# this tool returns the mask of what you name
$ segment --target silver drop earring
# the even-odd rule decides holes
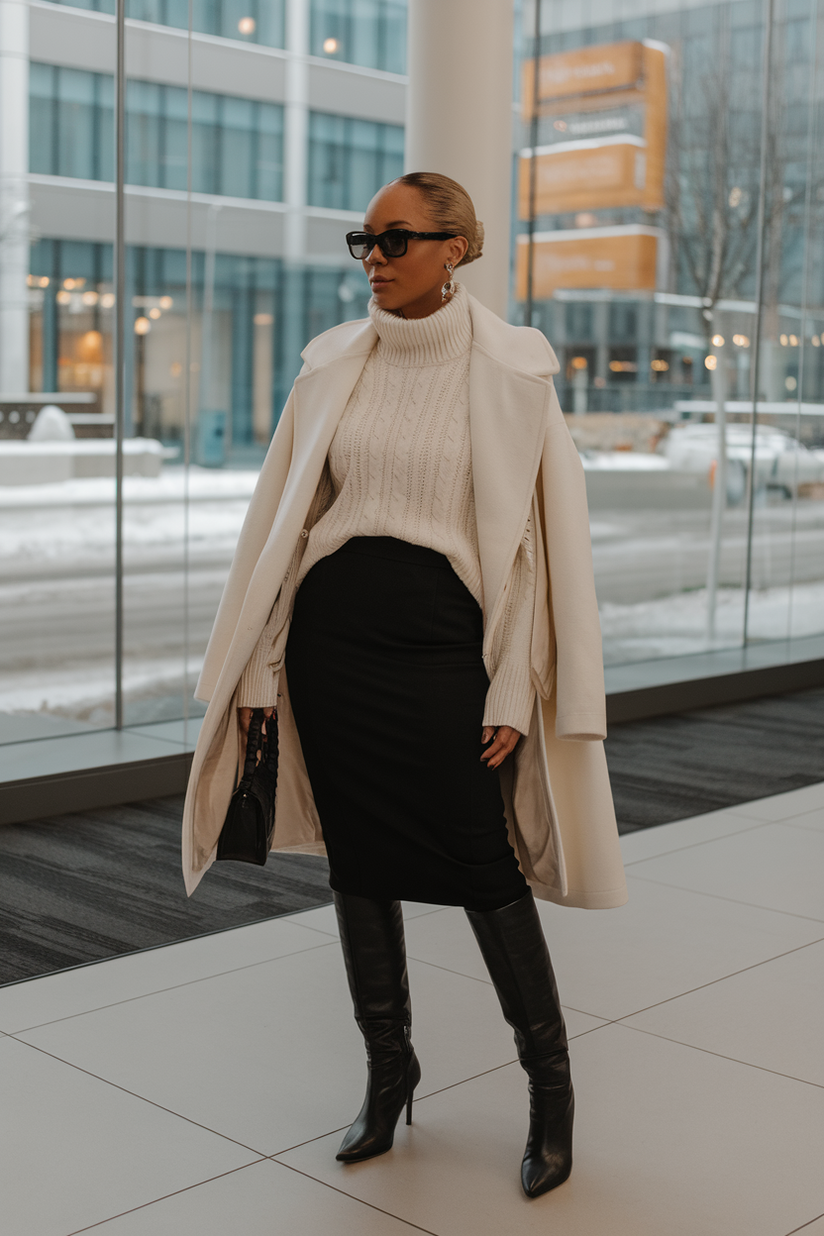
[[[447,281],[442,285],[442,303],[445,303],[455,294],[456,288],[452,278],[454,267],[452,263],[446,263],[445,268],[449,276]]]

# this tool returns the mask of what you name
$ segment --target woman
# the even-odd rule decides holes
[[[521,1177],[527,1196],[537,1196],[565,1181],[571,1169],[573,1094],[563,1016],[533,894],[566,904],[601,908],[627,898],[602,745],[605,730],[603,678],[582,469],[554,396],[555,355],[539,331],[508,326],[468,295],[452,273],[482,254],[483,230],[466,191],[445,176],[421,173],[404,175],[378,192],[365,214],[364,231],[346,237],[371,284],[370,319],[337,327],[312,341],[275,435],[245,522],[204,664],[198,696],[210,701],[193,766],[184,820],[184,871],[190,893],[208,867],[236,778],[252,707],[278,711],[280,765],[274,848],[327,854],[348,980],[369,1063],[366,1098],[336,1157],[350,1163],[386,1152],[422,1073],[410,1037],[411,1017],[400,900],[464,905],[530,1081],[530,1124]]]

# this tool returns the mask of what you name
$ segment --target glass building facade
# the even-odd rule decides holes
[[[0,239],[0,667],[0,743],[104,728],[162,725],[199,712],[191,694],[251,488],[308,338],[367,311],[368,283],[342,243],[376,189],[403,170],[406,6],[393,0],[313,0],[289,7],[272,0],[126,0],[122,203],[118,214],[114,0],[30,7],[25,44],[4,49],[20,66],[15,133],[25,117],[25,144],[0,143],[0,206],[8,223]],[[819,2],[638,4],[629,18],[615,0],[595,0],[585,9],[544,1],[524,5],[517,16],[511,319],[542,328],[559,354],[558,392],[586,469],[606,660],[613,668],[781,643],[787,654],[824,634],[824,21]],[[47,404],[63,409],[39,443],[26,441]],[[113,470],[120,429],[124,475],[119,505]]]
[[[518,220],[516,294],[522,317],[543,329],[559,353],[559,395],[587,467],[596,569],[607,662],[614,664],[821,636],[824,625],[824,127],[821,5],[803,0],[636,6],[631,16],[607,0],[576,13],[556,0],[541,0],[535,41],[535,7],[524,13],[520,149],[517,159]]]

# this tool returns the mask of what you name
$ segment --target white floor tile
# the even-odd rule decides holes
[[[777,822],[824,806],[824,781],[809,786],[736,806],[728,809],[731,813],[754,819]]]
[[[796,816],[791,817],[787,822],[789,826],[814,829],[818,831],[824,831],[824,805],[809,812]]]
[[[267,921],[58,973],[0,989],[0,1026],[10,1034],[19,1031],[213,975],[323,945],[323,938],[282,917]]]
[[[364,1047],[354,1021],[337,940],[326,946],[40,1027],[21,1038],[268,1155],[350,1124],[361,1105],[366,1074]],[[412,962],[409,974],[414,995],[413,1031],[424,1074],[419,1095],[444,1087],[515,1059],[512,1031],[504,1022],[492,986]]]
[[[563,1005],[605,1020],[620,1018],[821,937],[820,924],[635,879],[629,875],[630,902],[618,909],[605,911],[576,910],[541,902],[539,909],[556,972]],[[480,980],[489,979],[477,945],[462,910],[448,909],[407,924],[407,947],[410,956]]]
[[[622,836],[620,842],[625,866],[630,867],[636,862],[716,839],[723,836],[746,831],[763,825],[763,821],[749,820],[728,811],[718,811],[699,816],[638,830]]]
[[[821,1049],[824,1024],[824,940],[731,977],[628,1019],[629,1025],[824,1087],[824,1056]]]
[[[820,1209],[824,1194],[820,1155],[820,1131],[824,1110],[824,1091],[613,1024],[581,1039],[575,1065],[578,1106],[574,1170],[570,1181],[542,1199],[529,1202],[520,1192],[519,1167],[528,1117],[525,1088],[518,1066],[501,1069],[419,1103],[413,1128],[399,1128],[394,1149],[378,1159],[349,1168],[334,1162],[334,1139],[316,1141],[280,1156],[289,1164],[441,1236],[515,1236],[552,1233],[573,1236],[774,1236],[806,1221]]]
[[[113,1219],[94,1230],[98,1236],[137,1236],[242,1236],[413,1236],[415,1228],[269,1159]]]
[[[3,1236],[64,1236],[122,1211],[253,1161],[255,1155],[247,1150],[10,1038],[0,1039],[0,1080],[2,1119],[0,1123],[0,1190]]]
[[[787,913],[824,921],[824,883],[820,877],[824,865],[824,832],[778,824],[773,824],[674,853],[640,862],[632,867],[633,877],[697,891]]]
[[[822,1215],[800,1228],[796,1228],[793,1232],[787,1234],[787,1236],[824,1236],[824,1215]]]

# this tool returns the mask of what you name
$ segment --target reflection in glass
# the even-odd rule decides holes
[[[523,60],[515,292],[525,315],[555,343],[561,366],[556,382],[586,469],[607,660],[614,663],[824,633],[824,300],[822,97],[813,62],[824,20],[814,4],[783,0],[776,3],[765,113],[763,8],[749,3],[719,3],[676,12],[653,1],[627,21],[618,5],[593,23],[555,0],[543,0],[540,47],[532,47],[533,8],[524,13],[525,47],[539,56]],[[764,240],[762,335],[757,340],[759,238]],[[752,548],[748,628],[743,632],[748,540]],[[757,426],[753,435],[753,368],[758,351]]]
[[[315,55],[398,74],[406,73],[406,43],[407,7],[406,0],[311,0],[311,52]]]
[[[362,212],[378,188],[403,172],[404,131],[403,127],[317,112],[309,112],[309,168],[308,201],[310,205]]]
[[[284,0],[191,0],[192,31],[279,48],[284,47],[285,5]],[[189,0],[126,0],[126,14],[128,19],[189,30]],[[53,0],[59,4],[69,4],[73,7],[113,15],[115,11],[115,0]]]

